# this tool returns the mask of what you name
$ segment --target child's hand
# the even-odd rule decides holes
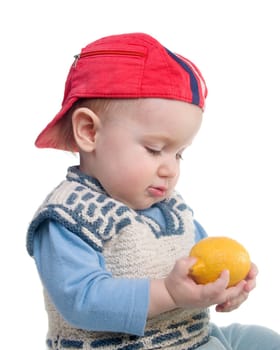
[[[192,265],[195,263],[196,259],[188,257],[177,260],[174,267],[165,280],[165,285],[169,293],[177,307],[200,308],[208,307],[212,305],[221,304],[228,300],[231,300],[239,296],[243,289],[244,286],[241,282],[237,287],[226,289],[229,281],[229,271],[223,271],[220,277],[215,282],[204,285],[200,285],[195,283],[188,273]]]
[[[255,288],[256,284],[256,277],[258,273],[258,270],[256,265],[252,263],[251,268],[245,280],[240,282],[243,286],[243,288],[239,295],[237,297],[230,299],[223,303],[216,306],[216,311],[221,312],[228,312],[238,308],[248,297],[249,293]],[[231,287],[234,288],[236,287]]]
[[[229,271],[223,271],[220,277],[215,282],[204,285],[197,285],[188,274],[191,267],[197,259],[190,257],[186,257],[177,260],[172,270],[166,278],[161,280],[151,280],[150,293],[149,317],[151,317],[176,308],[187,308],[191,309],[208,307],[212,305],[221,305],[229,300],[233,300],[239,296],[243,289],[245,282],[239,284],[235,287],[227,289],[227,287],[229,280]]]

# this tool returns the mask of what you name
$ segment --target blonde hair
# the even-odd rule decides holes
[[[86,107],[90,109],[95,113],[101,118],[104,117],[105,123],[107,118],[109,119],[109,114],[114,114],[110,112],[120,111],[125,106],[129,103],[134,103],[140,99],[115,99],[101,98],[87,99],[83,98],[74,103],[70,109],[65,115],[57,124],[57,127],[59,131],[60,145],[66,150],[72,152],[77,152],[77,147],[73,133],[72,118],[73,113],[77,108]]]

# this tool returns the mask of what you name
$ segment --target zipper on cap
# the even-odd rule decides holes
[[[123,56],[134,56],[143,57],[146,55],[142,52],[130,50],[97,50],[95,51],[83,52],[74,56],[75,60],[73,64],[74,68],[76,65],[78,60],[82,58],[96,56],[108,55],[108,54],[112,55]]]

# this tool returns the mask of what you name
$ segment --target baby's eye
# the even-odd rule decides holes
[[[156,149],[148,147],[146,147],[146,150],[151,154],[157,156],[161,154],[161,150]]]
[[[176,155],[176,159],[179,160],[183,160],[183,157],[182,153],[177,153]]]

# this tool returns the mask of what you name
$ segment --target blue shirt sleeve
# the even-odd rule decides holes
[[[77,236],[56,222],[46,221],[36,233],[34,241],[34,256],[39,274],[44,285],[57,309],[68,322],[78,328],[96,331],[122,332],[137,335],[143,335],[148,313],[149,295],[149,279],[135,279],[115,278],[106,270],[104,258],[100,253],[93,250],[90,246]]]
[[[194,221],[195,231],[195,241],[196,243],[202,239],[207,237],[208,236],[206,232],[199,222],[198,223],[195,219]]]

